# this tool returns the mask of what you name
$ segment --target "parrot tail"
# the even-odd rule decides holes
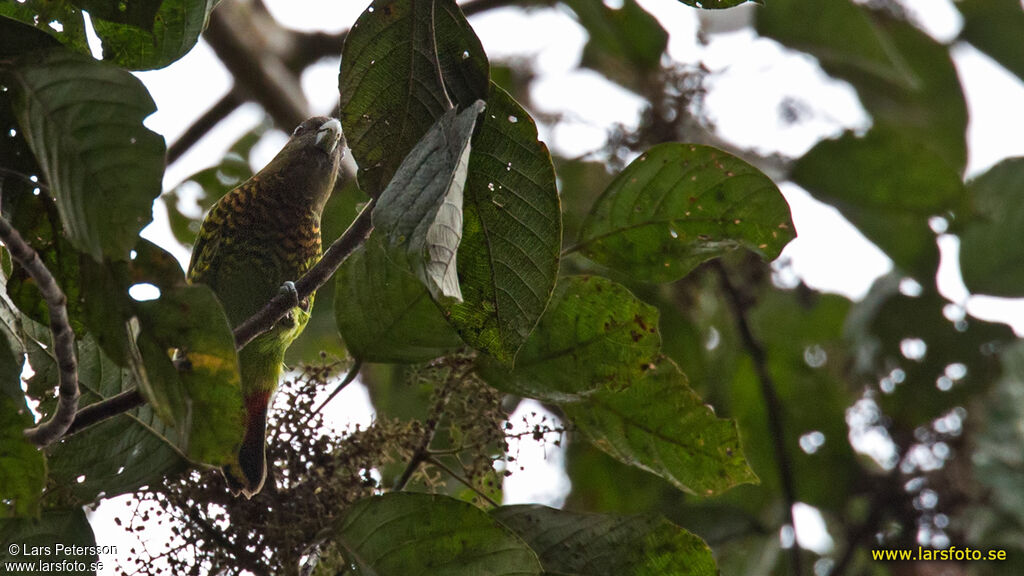
[[[237,465],[233,463],[223,466],[222,472],[233,495],[243,494],[249,500],[262,489],[266,476],[265,437],[268,405],[271,394],[267,392],[254,394],[245,398],[245,435],[238,453]]]

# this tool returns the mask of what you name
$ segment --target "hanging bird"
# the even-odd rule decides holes
[[[320,218],[322,210],[334,186],[344,147],[340,122],[335,119],[314,116],[298,126],[285,146],[269,164],[248,180],[221,198],[208,213],[198,234],[188,271],[188,281],[209,285],[221,302],[232,326],[237,326],[260,309],[281,290],[294,289],[293,283],[319,260],[321,253]],[[249,499],[261,490],[266,476],[265,439],[267,409],[281,376],[285,351],[301,332],[309,320],[313,299],[312,294],[269,331],[255,339],[238,352],[244,410],[245,434],[236,461],[224,466],[222,471],[233,494],[243,493]]]

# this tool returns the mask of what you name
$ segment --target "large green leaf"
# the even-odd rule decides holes
[[[23,347],[14,327],[7,324],[15,318],[14,312],[6,308],[6,303],[0,302],[3,312],[3,320],[0,324],[0,518],[12,516],[19,517],[29,517],[37,514],[46,479],[46,461],[42,452],[25,438],[23,431],[33,426],[35,420],[28,408],[21,387],[21,375],[23,360]]]
[[[964,25],[959,38],[967,41],[990,56],[1020,78],[1024,80],[1024,50],[1021,50],[1020,40],[1024,35],[1024,9],[1018,0],[962,0],[956,3],[956,7],[964,17]]]
[[[122,0],[70,0],[71,3],[88,12],[91,18],[99,19],[111,22],[129,25],[145,30],[152,31],[156,15],[162,3],[162,0],[136,0],[129,2]]]
[[[766,259],[774,259],[795,235],[788,205],[773,182],[758,170],[745,162],[715,148],[690,144],[668,143],[653,147],[630,164],[611,184],[594,206],[583,227],[577,247],[588,257],[639,280],[658,282],[673,281],[684,276],[701,263],[740,247],[748,248]]]
[[[964,204],[964,187],[956,171],[926,144],[893,127],[877,126],[862,138],[848,132],[839,139],[819,143],[793,166],[791,178],[820,200],[836,207],[873,242],[886,252],[901,269],[926,283],[934,276],[938,262],[938,250],[928,221],[930,217],[960,210]]]
[[[703,9],[722,9],[731,8],[749,2],[756,4],[764,4],[764,0],[678,0],[681,2],[690,6]]]
[[[373,211],[373,228],[387,235],[389,254],[407,261],[435,300],[451,298],[461,302],[462,296],[457,275],[456,256],[462,235],[463,201],[471,139],[478,116],[485,106],[481,100],[457,114],[454,108],[445,113],[416,145],[403,161],[395,175],[381,194]]]
[[[1021,231],[1024,227],[1024,158],[1019,157],[1005,160],[969,183],[968,188],[975,215],[967,224],[961,236],[960,264],[964,282],[972,292],[1011,297],[1024,296],[1024,268],[1020,265],[1024,260],[1024,245],[1020,240]]]
[[[458,256],[458,272],[464,302],[441,301],[447,316],[467,343],[509,365],[545,310],[557,276],[561,238],[560,208],[551,159],[546,146],[537,140],[536,124],[523,108],[504,91],[492,84],[482,124],[473,140],[465,192],[463,237]]]
[[[16,519],[0,520],[0,564],[13,573],[49,574],[56,573],[86,576],[94,576],[98,570],[95,536],[82,508],[70,510],[48,510],[39,519]],[[29,562],[33,564],[22,571],[8,562]],[[87,549],[89,553],[77,553],[78,546]],[[44,561],[48,567],[41,566]]]
[[[368,574],[383,576],[465,576],[485,574],[494,576],[540,574],[542,569],[536,555],[519,537],[473,505],[444,496],[409,493],[393,493],[359,501],[348,508],[336,526],[334,536],[346,557]]]
[[[660,70],[661,60],[668,43],[668,34],[656,19],[633,0],[624,0],[620,8],[612,8],[603,2],[594,2],[590,0],[564,0],[570,6],[589,35],[583,54],[581,64],[600,72],[630,88],[634,88],[648,80],[647,76]]]
[[[417,362],[432,359],[460,346],[462,342],[444,318],[422,283],[402,266],[390,260],[380,238],[375,233],[364,245],[350,256],[337,272],[334,301],[337,324],[350,354],[354,357],[373,362]]]
[[[579,428],[598,448],[624,463],[647,470],[667,480],[682,490],[702,496],[714,495],[742,483],[757,483],[757,478],[747,463],[740,444],[737,428],[733,421],[717,418],[714,413],[689,386],[686,377],[671,361],[662,360],[655,369],[651,370],[625,390],[600,390],[577,403],[564,404],[563,408]]]
[[[140,4],[138,20],[144,20],[151,11],[158,9],[150,27],[140,26],[122,21],[93,16],[93,24],[97,34],[102,41],[104,58],[126,68],[137,70],[147,70],[165,67],[182,57],[194,47],[206,25],[217,0],[150,0],[146,2],[129,2],[128,5]],[[98,3],[110,3],[105,0]]]
[[[40,40],[39,34],[47,36],[82,54],[91,54],[86,36],[83,15],[78,8],[67,2],[55,2],[48,0],[28,0],[24,2],[7,1],[0,3],[0,39],[0,55],[10,56],[52,45]],[[23,29],[35,26],[37,34],[31,34]]]
[[[244,433],[241,387],[233,336],[223,309],[211,290],[207,286],[196,285],[162,291],[160,299],[139,303],[138,312],[142,327],[139,344],[146,371],[143,392],[152,404],[169,409],[177,437],[175,441],[191,459],[213,465],[228,463],[235,455]],[[170,352],[173,348],[183,351],[186,359],[172,364]]]
[[[556,287],[551,303],[534,332],[524,345],[512,370],[492,359],[483,358],[480,371],[488,382],[505,391],[553,402],[573,401],[603,389],[623,389],[639,381],[657,357],[660,341],[657,331],[658,315],[656,310],[637,299],[624,287],[602,277],[575,276],[562,278]]]
[[[517,533],[538,553],[541,562],[547,574],[590,576],[646,576],[661,575],[694,576],[716,576],[718,572],[710,549],[701,539],[658,516],[618,516],[575,513],[536,505],[519,505],[497,508],[491,515]]]
[[[45,176],[51,194],[56,200],[68,239],[80,250],[97,259],[125,259],[137,239],[138,232],[151,218],[152,201],[160,193],[165,151],[163,138],[143,127],[143,120],[155,110],[155,105],[140,81],[123,70],[65,50],[55,49],[15,59],[13,64],[0,68],[0,75],[13,93],[14,111]]]
[[[381,193],[405,157],[436,120],[453,104],[459,108],[470,106],[477,100],[486,98],[488,89],[488,62],[481,45],[454,0],[421,0],[415,1],[375,0],[359,18],[346,38],[339,80],[340,96],[340,117],[348,143],[359,166],[359,180],[363,190],[375,197]]]
[[[848,0],[774,0],[756,13],[758,32],[793,48],[807,52],[816,57],[829,74],[848,81],[856,88],[861,100],[876,122],[895,126],[929,146],[960,173],[966,164],[966,144],[967,110],[959,79],[948,49],[908,22],[899,20],[882,10],[874,11]]]

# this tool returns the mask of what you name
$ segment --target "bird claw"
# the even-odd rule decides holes
[[[285,281],[279,289],[279,294],[286,295],[290,296],[293,306],[298,306],[299,304],[298,292],[294,282],[290,281]]]

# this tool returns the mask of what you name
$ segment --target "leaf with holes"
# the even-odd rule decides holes
[[[395,0],[375,0],[362,14],[347,35],[343,51],[339,81],[340,97],[340,117],[350,149],[359,166],[359,182],[364,191],[375,198],[382,192],[406,156],[433,124],[452,105],[460,109],[488,96],[488,61],[480,43],[454,0],[424,0],[416,2],[403,2]]]
[[[440,302],[448,318],[468,344],[486,352],[506,365],[510,364],[545,310],[557,276],[561,238],[560,206],[551,159],[545,145],[537,140],[536,126],[532,118],[504,91],[493,84],[480,127],[473,139],[465,191],[463,236],[458,255],[458,273],[464,302]]]
[[[551,402],[574,401],[600,390],[623,389],[640,380],[656,358],[660,344],[660,337],[657,332],[658,312],[636,298],[624,287],[602,277],[573,276],[562,278],[555,289],[552,301],[536,329],[523,346],[514,369],[510,370],[494,360],[484,358],[481,364],[481,373],[488,382],[501,390]]]
[[[0,73],[13,93],[14,111],[56,201],[67,236],[75,247],[96,259],[126,259],[141,230],[152,218],[152,202],[161,192],[165,148],[163,138],[143,127],[143,120],[155,110],[155,105],[140,81],[124,70],[62,49],[56,49],[17,59]]]
[[[795,235],[788,205],[773,182],[757,169],[743,161],[715,148],[690,144],[669,143],[655,146],[631,163],[609,186],[593,207],[583,227],[577,247],[589,258],[643,281],[668,282],[680,279],[701,263],[743,246],[768,260],[774,259]]]

